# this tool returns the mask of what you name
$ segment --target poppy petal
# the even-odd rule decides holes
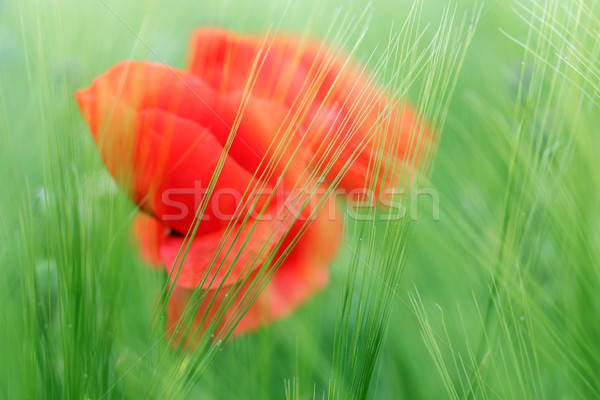
[[[402,186],[403,175],[413,169],[411,165],[418,165],[419,157],[430,141],[411,107],[405,102],[395,105],[389,95],[372,82],[362,68],[347,60],[345,55],[312,41],[289,36],[280,36],[263,40],[217,28],[202,28],[193,33],[190,48],[190,71],[208,80],[218,75],[212,86],[216,88],[226,80],[225,91],[244,90],[250,78],[253,65],[256,70],[251,95],[287,106],[290,115],[302,115],[298,124],[304,128],[297,132],[309,135],[314,157],[312,165],[329,165],[328,181],[333,182],[336,177],[344,173],[339,185],[349,191],[361,190],[365,187],[372,189],[377,198],[383,190]],[[330,149],[325,160],[320,156]],[[346,162],[352,156],[351,165]]]
[[[289,255],[283,262],[254,303],[250,306],[234,329],[233,335],[240,335],[257,329],[261,326],[285,316],[325,287],[328,281],[328,274],[329,265],[336,255],[342,239],[342,222],[336,210],[333,200],[329,200],[330,207],[325,204],[314,220],[307,227]],[[207,329],[209,323],[214,320],[218,313],[222,313],[223,317],[217,329],[219,333],[240,317],[239,310],[255,292],[256,286],[249,285],[258,277],[253,273],[242,287],[226,286],[219,289],[213,288],[208,290],[198,309],[194,323],[194,328],[199,328],[199,324],[203,323],[201,329]],[[181,318],[194,290],[177,284],[173,288],[168,310],[168,327],[174,327]],[[231,301],[226,309],[220,308],[227,301],[229,293],[236,293],[236,297]]]
[[[163,266],[163,262],[159,250],[159,245],[167,234],[167,228],[156,219],[144,213],[138,213],[133,224],[133,229],[134,237],[138,245],[142,260],[149,265],[157,269],[162,268]]]
[[[155,64],[127,62],[116,66],[94,81],[89,88],[78,91],[77,96],[83,114],[99,146],[107,168],[122,186],[130,189],[131,198],[146,210],[161,218],[168,226],[183,234],[189,229],[197,208],[216,168],[230,129],[224,125],[223,118],[234,119],[237,111],[227,109],[229,99],[217,100],[213,90],[196,77]],[[215,189],[219,194],[217,207],[208,208],[200,228],[201,233],[218,229],[227,218],[216,214],[232,215],[247,189],[265,189],[270,187],[259,183],[253,176],[256,172],[247,168],[257,168],[269,148],[272,125],[264,125],[256,115],[242,128],[243,136],[263,153],[249,164],[247,154],[256,154],[256,150],[251,151],[236,137],[220,173]],[[137,86],[131,82],[147,81],[147,85]],[[195,93],[201,93],[209,102],[197,97]]]
[[[249,310],[255,314],[244,315],[245,325],[237,329],[256,327],[261,323],[268,322],[284,317],[316,293],[325,287],[329,279],[329,267],[338,252],[343,234],[343,225],[332,198],[322,206],[323,207],[308,227],[303,230],[303,234],[293,248],[291,252],[273,276],[271,280],[254,305]],[[262,309],[267,309],[266,320]]]
[[[202,28],[195,31],[192,35],[189,48],[189,60],[188,67],[189,71],[201,77],[216,90],[224,94],[234,91],[243,91],[251,81],[251,91],[253,96],[274,100],[280,104],[291,105],[290,101],[296,98],[304,83],[307,72],[299,57],[298,40],[277,38],[272,40],[260,40],[254,37],[237,34],[218,28]]]
[[[269,257],[273,257],[273,249],[281,240],[295,222],[295,216],[285,207],[278,209],[272,205],[268,211],[262,214],[261,218],[241,222],[230,229],[226,227],[220,230],[200,235],[196,235],[191,242],[189,249],[180,267],[179,262],[183,257],[183,251],[187,246],[184,236],[170,235],[161,242],[159,251],[162,259],[177,285],[188,288],[195,288],[200,286],[205,289],[215,289],[222,285],[228,286],[243,280],[254,270],[262,266]]]

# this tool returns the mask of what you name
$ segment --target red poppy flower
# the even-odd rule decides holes
[[[276,37],[269,40],[236,34],[222,29],[198,29],[192,36],[190,47],[189,70],[222,94],[243,91],[252,77],[252,96],[261,98],[286,109],[290,115],[298,115],[297,120],[301,133],[307,135],[305,141],[310,149],[313,163],[334,164],[327,176],[331,181],[343,170],[350,156],[355,155],[352,165],[341,178],[340,186],[348,191],[367,187],[374,191],[373,196],[378,197],[382,189],[398,186],[409,165],[417,165],[418,149],[424,149],[429,139],[410,105],[406,102],[395,104],[387,93],[370,81],[363,68],[348,62],[346,57],[341,56],[319,43],[294,37]],[[373,173],[374,155],[381,164],[378,173]]]
[[[107,169],[142,211],[133,226],[144,258],[150,264],[163,265],[177,278],[169,305],[169,320],[178,321],[194,289],[200,286],[206,293],[197,313],[197,324],[205,324],[223,310],[222,327],[231,321],[252,290],[252,278],[266,272],[274,275],[234,330],[239,334],[285,315],[327,284],[328,266],[335,255],[341,235],[341,219],[331,212],[317,209],[315,200],[322,200],[320,176],[330,185],[337,181],[346,190],[374,187],[376,193],[395,184],[405,170],[404,164],[415,147],[413,131],[420,126],[407,104],[390,106],[390,98],[353,65],[318,44],[286,37],[265,41],[216,29],[202,29],[193,34],[189,72],[153,63],[128,61],[118,64],[76,94],[80,109],[100,150]],[[206,206],[183,264],[176,263],[187,231],[192,228],[199,205]],[[382,164],[378,173],[369,173],[375,160]],[[228,301],[223,297],[230,292],[236,297]]]

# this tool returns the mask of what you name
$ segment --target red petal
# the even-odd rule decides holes
[[[77,97],[83,114],[100,148],[107,167],[122,187],[129,188],[134,201],[163,220],[168,226],[183,234],[188,230],[222,153],[229,131],[224,119],[233,121],[237,112],[236,100],[229,98],[218,99],[213,90],[196,77],[155,64],[127,62],[120,64],[95,80],[89,88],[77,92]],[[256,115],[265,108],[250,106],[253,110],[236,137],[219,177],[215,189],[219,196],[213,196],[200,227],[200,233],[219,229],[230,219],[247,188],[254,188],[258,183],[252,176],[261,160],[267,154],[275,126]],[[273,180],[283,171],[282,163],[278,163]],[[252,143],[257,150],[251,149],[245,143]],[[259,206],[265,201],[259,200]]]
[[[341,217],[338,213],[332,198],[322,206],[323,207],[310,225],[306,227],[302,236],[259,297],[256,302],[250,309],[236,329],[236,333],[240,333],[248,329],[254,329],[266,322],[270,322],[284,317],[325,287],[328,281],[330,264],[337,254],[343,235],[343,225]]]
[[[331,199],[307,228],[301,238],[254,303],[248,310],[235,328],[233,334],[238,335],[255,330],[264,324],[272,322],[285,316],[312,297],[315,293],[323,289],[327,283],[329,266],[336,254],[342,238],[342,222]],[[220,290],[210,289],[199,307],[194,323],[194,329],[205,319],[201,330],[207,329],[208,323],[214,320],[220,307],[226,302],[234,286],[224,286]],[[180,319],[194,290],[176,284],[169,302],[168,327],[173,328]],[[219,334],[235,319],[239,316],[237,308],[243,300],[245,296],[253,296],[257,287],[251,288],[250,284],[256,277],[256,271],[239,290],[236,297],[227,308],[217,330]],[[298,224],[290,235],[294,235],[304,226],[303,222]]]
[[[184,237],[171,235],[161,242],[160,252],[161,257],[166,266],[168,271],[172,271],[172,279],[176,280],[176,285],[188,288],[195,288],[199,285],[205,289],[210,288],[215,289],[222,285],[228,286],[244,280],[247,275],[264,264],[268,257],[274,255],[272,250],[296,221],[294,217],[285,206],[279,209],[272,205],[270,209],[259,220],[250,219],[245,223],[240,219],[239,224],[234,226],[232,230],[228,232],[226,227],[217,231],[195,236],[185,257],[183,264],[179,269],[180,261],[183,257]]]
[[[149,154],[167,153],[164,170],[154,170],[151,176],[155,180],[160,177],[160,181],[156,186],[156,193],[153,197],[152,208],[155,215],[179,233],[185,234],[192,225],[196,210],[205,197],[205,192],[218,165],[223,149],[221,145],[208,129],[202,127],[190,120],[174,116],[158,110],[143,110],[140,115],[144,132],[157,132],[153,137],[163,139],[153,141],[154,146],[150,146]],[[250,207],[247,194],[244,198],[245,191],[264,187],[255,178],[232,157],[228,156],[225,160],[203,215],[203,219],[199,227],[199,233],[222,229],[234,217],[239,206],[247,203],[246,210]],[[266,200],[267,196],[256,196],[258,203],[255,208],[261,207]]]
[[[304,65],[300,63],[298,44],[296,40],[287,39],[267,40],[263,41],[253,37],[240,35],[218,28],[203,28],[194,32],[191,38],[189,68],[191,72],[201,77],[215,89],[224,94],[234,91],[244,91],[249,82],[253,69],[256,80],[251,86],[253,96],[271,99],[280,104],[290,105],[285,99],[295,99],[303,84],[307,73],[304,69]]]
[[[190,49],[189,70],[200,77],[214,88],[224,94],[234,90],[241,90],[245,87],[258,51],[257,43],[253,38],[239,36],[225,30],[216,28],[206,28],[195,31],[191,38]]]
[[[392,104],[392,99],[371,81],[359,66],[347,61],[346,56],[314,42],[286,36],[264,40],[215,28],[199,29],[193,34],[190,47],[190,71],[210,81],[214,88],[226,92],[245,89],[254,64],[256,81],[252,88],[252,95],[285,106],[291,115],[300,115],[301,135],[307,132],[314,155],[313,168],[322,161],[334,163],[327,176],[330,183],[344,171],[346,162],[354,154],[355,161],[339,183],[345,190],[359,190],[366,186],[374,190],[377,197],[382,190],[405,185],[400,180],[404,172],[411,174],[412,167],[406,164],[418,165],[423,148],[430,144],[426,131],[418,142],[419,122],[409,104]],[[373,171],[376,159],[382,165],[376,175]],[[327,147],[331,150],[325,155]]]

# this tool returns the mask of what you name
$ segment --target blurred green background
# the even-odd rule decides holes
[[[134,206],[114,187],[74,101],[73,92],[116,63],[127,58],[157,61],[184,68],[189,34],[196,26],[215,25],[242,32],[305,31],[324,37],[336,12],[360,15],[369,6],[369,28],[355,56],[364,62],[387,45],[391,29],[399,29],[413,5],[410,1],[335,2],[203,1],[137,1],[11,0],[0,3],[0,251],[0,399],[43,398],[165,398],[250,399],[286,397],[286,385],[298,390],[287,398],[330,398],[334,341],[346,268],[354,254],[348,245],[333,266],[330,287],[286,320],[227,344],[200,378],[179,386],[187,357],[160,351],[151,336],[152,314],[164,276],[141,265],[128,232]],[[494,399],[549,398],[553,399],[600,398],[600,271],[599,142],[600,26],[597,2],[515,2],[507,0],[482,3],[424,1],[417,31],[424,31],[424,42],[433,37],[448,6],[460,21],[479,9],[476,31],[461,68],[428,187],[439,195],[439,219],[431,217],[435,204],[426,196],[418,202],[420,211],[398,286],[393,286],[392,310],[372,377],[368,381],[368,398],[393,399],[479,398]],[[407,96],[419,103],[423,81],[418,80]]]

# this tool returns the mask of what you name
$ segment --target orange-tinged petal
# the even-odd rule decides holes
[[[167,234],[167,228],[156,219],[144,213],[138,213],[134,221],[133,228],[134,237],[138,244],[142,260],[151,266],[157,268],[162,268],[164,264],[159,251],[159,247]]]

